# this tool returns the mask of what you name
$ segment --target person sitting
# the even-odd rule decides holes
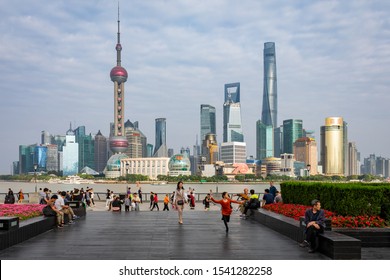
[[[281,193],[280,191],[276,191],[276,195],[274,201],[276,203],[283,203],[283,199],[282,198]]]
[[[249,201],[250,197],[248,188],[245,188],[243,193],[238,194],[236,195],[240,198],[238,199],[244,201],[244,203],[239,205],[239,209],[242,214],[244,213],[246,202]]]
[[[56,216],[57,226],[58,228],[62,228],[64,226],[63,222],[64,218],[64,213],[60,211],[55,207],[55,203],[58,198],[58,196],[56,195],[52,195],[50,199],[47,201],[47,205],[42,209],[43,214],[45,217]]]
[[[245,205],[244,211],[241,217],[246,218],[247,218],[247,211],[250,209],[258,209],[260,206],[259,197],[252,188],[250,191],[250,194],[249,201],[246,202]]]
[[[263,197],[262,204],[262,208],[265,205],[269,204],[273,204],[274,202],[274,196],[271,194],[269,189],[265,189],[265,193]]]
[[[306,237],[304,241],[299,245],[302,247],[310,247],[308,251],[310,253],[314,253],[318,248],[318,234],[323,233],[325,226],[325,213],[323,209],[321,209],[321,204],[319,200],[313,199],[311,203],[312,208],[308,208],[305,213],[305,221],[306,227],[305,231]]]
[[[112,207],[111,208],[113,212],[120,212],[121,210],[121,206],[123,203],[123,201],[121,201],[119,195],[118,197],[117,195],[112,203]]]
[[[73,211],[73,210],[69,205],[65,205],[64,199],[66,195],[66,193],[65,191],[61,191],[59,195],[57,200],[55,202],[55,208],[63,213],[63,215],[67,214],[69,219],[69,224],[72,224],[74,219],[76,218],[76,216]],[[64,223],[64,221],[61,222]]]

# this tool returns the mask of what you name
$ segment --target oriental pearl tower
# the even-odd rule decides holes
[[[124,84],[127,80],[128,76],[126,69],[121,66],[121,53],[122,47],[120,43],[120,28],[119,9],[118,5],[118,28],[116,49],[117,55],[117,65],[111,69],[110,76],[111,80],[114,84],[114,130],[113,130],[109,140],[109,145],[111,150],[114,154],[123,153],[125,152],[128,146],[128,142],[125,136],[124,129]]]

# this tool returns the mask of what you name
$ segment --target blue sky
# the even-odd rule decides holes
[[[255,123],[261,116],[263,85],[263,43],[269,41],[276,42],[278,86],[278,122],[291,118],[302,119],[305,128],[314,131],[318,140],[320,127],[327,116],[342,116],[348,124],[349,141],[355,141],[363,158],[372,153],[390,158],[389,143],[390,95],[390,1],[384,1],[179,1],[135,1],[121,1],[121,24],[122,64],[130,74],[126,85],[125,118],[140,122],[140,128],[148,138],[148,142],[154,145],[154,119],[164,116],[167,120],[167,144],[177,152],[182,146],[192,147],[199,132],[199,104],[211,104],[217,108],[217,140],[222,141],[222,109],[225,83],[240,82],[242,115],[244,136],[248,146],[248,155],[255,155]],[[18,160],[18,145],[39,143],[42,129],[54,134],[65,134],[71,121],[74,126],[85,125],[88,133],[95,134],[100,129],[107,137],[110,123],[113,119],[113,86],[109,76],[110,69],[116,64],[117,1],[80,1],[6,0],[0,2],[0,128],[1,134],[0,157],[0,174],[10,174],[11,163]]]

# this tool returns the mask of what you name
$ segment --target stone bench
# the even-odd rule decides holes
[[[355,238],[331,231],[329,226],[327,230],[319,236],[319,246],[318,251],[333,259],[361,259],[361,241]],[[254,211],[253,219],[270,228],[300,243],[304,241],[304,223],[282,215],[262,209],[257,210],[259,211]]]
[[[46,217],[42,215],[38,217],[32,218],[24,221],[20,221],[18,227],[12,227],[8,230],[0,230],[0,250],[5,249],[17,244],[25,241],[29,239],[52,229],[56,227],[56,216]],[[72,208],[75,214],[80,217],[86,216],[86,209],[81,205],[76,208]],[[65,223],[69,222],[68,221],[68,215],[64,215]],[[11,218],[9,221],[15,220]]]

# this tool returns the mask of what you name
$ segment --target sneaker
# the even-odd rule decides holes
[[[81,218],[79,216],[75,215],[73,216],[73,220]]]
[[[61,225],[58,225],[57,228],[63,228],[65,226]]]
[[[310,243],[308,241],[304,240],[303,242],[298,245],[303,248],[310,246]]]
[[[308,250],[308,253],[315,253],[315,249],[311,248]]]
[[[74,222],[73,221],[69,221],[68,224],[73,224]]]

